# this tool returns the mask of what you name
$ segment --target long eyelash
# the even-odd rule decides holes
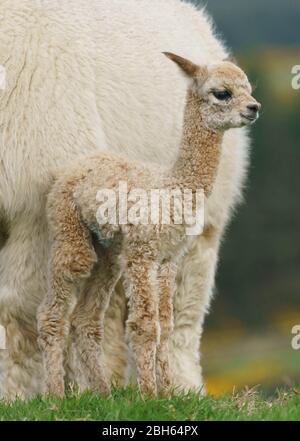
[[[227,89],[223,90],[216,90],[213,92],[212,93],[215,97],[217,99],[220,101],[229,101],[232,97],[233,93]]]

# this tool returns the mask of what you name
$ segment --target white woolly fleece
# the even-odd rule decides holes
[[[45,291],[48,247],[44,207],[46,194],[56,168],[67,166],[75,158],[98,149],[110,149],[134,158],[163,163],[174,160],[180,138],[186,86],[186,80],[171,62],[161,55],[162,51],[174,52],[198,63],[218,62],[228,54],[213,34],[211,25],[205,14],[194,7],[177,0],[0,0],[0,64],[6,68],[6,89],[0,91],[0,219],[1,226],[0,279],[0,324],[6,327],[7,350],[0,350],[0,395],[12,398],[17,395],[27,397],[43,390],[43,373],[40,356],[36,344],[35,321],[36,309]],[[196,241],[194,250],[184,261],[178,279],[178,290],[175,301],[176,320],[171,357],[175,381],[181,389],[200,388],[202,384],[199,356],[199,345],[204,315],[210,302],[220,237],[233,207],[239,198],[247,164],[247,140],[242,130],[232,130],[226,136],[215,190],[207,203],[205,234]],[[124,319],[126,311],[123,294],[114,295],[106,320],[106,352],[109,373],[121,383],[128,369],[128,356],[124,338]],[[84,381],[77,372],[75,352],[71,350],[69,375],[84,387]]]

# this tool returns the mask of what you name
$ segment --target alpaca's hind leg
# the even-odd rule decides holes
[[[120,277],[121,272],[116,247],[114,250],[108,251],[102,256],[100,256],[99,263],[95,266],[92,276],[88,281],[79,301],[72,314],[71,324],[74,343],[85,375],[89,385],[93,390],[106,394],[110,392],[109,384],[106,378],[103,356],[103,344],[104,322],[105,312],[108,306],[111,295]]]
[[[169,344],[174,325],[173,308],[173,298],[175,286],[175,282],[177,270],[177,267],[174,263],[168,262],[162,264],[158,272],[159,290],[159,317],[161,333],[160,336],[160,341],[157,354],[157,371],[159,388],[166,391],[171,385],[171,377],[169,361]]]
[[[38,311],[38,328],[39,336],[38,341],[43,353],[44,365],[46,380],[46,391],[51,394],[59,396],[64,396],[64,370],[63,365],[66,340],[69,330],[69,312],[75,290],[78,286],[78,273],[73,280],[67,279],[62,271],[62,274],[54,274],[50,289],[46,296],[44,301]],[[89,276],[85,271],[85,277]]]
[[[144,253],[142,248],[137,246],[139,248],[140,258],[128,259],[127,266],[125,273],[126,277],[127,291],[126,295],[129,297],[129,316],[127,322],[127,335],[132,352],[136,363],[138,384],[142,395],[147,394],[156,394],[157,390],[156,377],[156,354],[159,337],[158,302],[157,289],[154,279],[156,275],[154,261],[145,260],[141,255],[147,255],[147,249]]]
[[[62,278],[55,277],[55,281],[53,281],[50,292],[46,297],[38,312],[38,331],[39,333],[38,342],[43,354],[43,359],[46,383],[46,393],[62,397],[64,396],[64,371],[63,364],[64,358],[65,342],[68,332],[68,322],[66,319],[74,287],[72,281],[67,281]]]
[[[64,372],[63,363],[66,340],[69,329],[69,312],[74,292],[90,275],[97,258],[91,243],[89,232],[81,222],[80,217],[73,203],[66,199],[62,210],[57,210],[52,224],[54,241],[51,254],[50,266],[49,289],[38,311],[38,330],[39,334],[38,341],[43,354],[47,392],[59,396],[64,396]]]

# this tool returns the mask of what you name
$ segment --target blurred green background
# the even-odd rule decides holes
[[[300,0],[214,0],[194,1],[196,5],[204,5],[214,20],[218,34],[232,50],[240,65],[247,71],[256,90],[254,95],[263,105],[262,117],[252,130],[251,162],[244,203],[237,212],[228,230],[222,249],[216,285],[216,294],[206,324],[202,348],[204,375],[210,392],[217,394],[247,385],[261,384],[262,389],[270,394],[281,385],[293,386],[300,382],[300,351],[291,349],[292,326],[300,323],[300,112],[300,91],[292,88],[292,67],[300,64]]]

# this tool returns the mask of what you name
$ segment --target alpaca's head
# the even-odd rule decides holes
[[[252,96],[252,88],[245,73],[241,69],[231,62],[226,61],[206,66],[200,66],[195,64],[188,60],[171,53],[165,53],[165,55],[177,64],[182,70],[193,82],[192,86],[193,92],[198,95],[201,108],[201,117],[203,122],[208,128],[216,130],[226,130],[230,128],[236,128],[251,124],[258,119],[261,106]]]

